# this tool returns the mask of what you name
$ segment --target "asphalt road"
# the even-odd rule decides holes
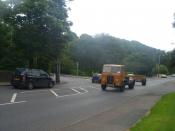
[[[175,91],[175,78],[171,78],[159,79],[156,78],[152,79],[147,79],[147,86],[143,86],[142,87],[140,83],[136,83],[135,89],[133,90],[126,89],[124,93],[122,93],[116,89],[107,89],[107,91],[101,91],[99,84],[92,84],[90,79],[85,78],[61,77],[62,84],[58,85],[51,89],[35,89],[31,91],[29,90],[14,89],[10,86],[0,86],[0,131],[83,131],[120,131],[126,130],[130,127],[152,107],[157,100],[159,100],[160,96],[168,92]]]

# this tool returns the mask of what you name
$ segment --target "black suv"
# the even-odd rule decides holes
[[[44,71],[39,69],[35,69],[21,68],[17,68],[13,74],[12,76],[11,85],[16,88],[28,87],[26,88],[31,89],[33,89],[35,87],[47,87],[51,88],[53,87],[55,83],[51,77],[50,78],[49,74]]]

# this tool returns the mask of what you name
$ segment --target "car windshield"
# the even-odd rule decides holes
[[[117,66],[104,66],[103,68],[103,72],[117,73],[117,72],[121,71],[121,67]]]

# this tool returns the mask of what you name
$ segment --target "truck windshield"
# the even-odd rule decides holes
[[[117,73],[117,72],[121,71],[121,67],[115,66],[104,66],[103,68],[103,72],[113,73]]]

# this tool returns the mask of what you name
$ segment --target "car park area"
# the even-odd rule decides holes
[[[100,84],[96,83],[91,83],[91,78],[79,78],[69,77],[66,76],[61,78],[63,80],[61,84],[57,84],[54,88],[46,88],[48,87],[42,88],[37,88],[32,90],[26,89],[16,89],[12,86],[9,84],[0,86],[0,106],[2,106],[14,104],[18,104],[27,102],[47,99],[47,98],[52,99],[57,99],[65,97],[70,97],[70,98],[77,95],[83,95],[87,93],[90,93],[101,92],[101,88]],[[153,80],[155,79],[149,79],[148,81],[149,85],[144,87],[140,84],[138,83],[137,82],[135,87],[137,91],[139,89],[149,88],[150,86],[154,86],[161,82],[163,83],[172,79],[175,79],[173,78],[168,78],[170,79],[161,80],[163,79],[159,79]],[[107,91],[114,92],[118,92],[120,91],[116,89],[112,89],[108,88]],[[126,88],[128,88],[127,85]]]
[[[87,93],[88,91],[80,87],[63,88],[59,88],[57,85],[55,88],[51,89],[44,88],[39,88],[31,90],[13,89],[13,87],[11,86],[2,86],[0,90],[4,90],[4,94],[0,95],[0,106],[4,105],[17,104],[27,102],[31,100],[35,100],[47,98],[60,98],[72,96],[77,95],[81,95]]]
[[[165,79],[152,78],[148,78],[147,85],[143,87],[140,83],[136,83],[135,88],[132,90],[126,89],[125,93],[121,93],[119,89],[107,88],[106,91],[101,91],[101,87],[100,84],[91,82],[91,78],[81,77],[62,76],[60,84],[56,85],[52,88],[36,88],[32,90],[24,89],[16,89],[9,85],[8,86],[4,85],[0,86],[0,130],[5,131],[16,131],[29,129],[33,131],[53,130],[61,130],[65,131],[70,130],[74,130],[78,131],[83,130],[102,130],[103,122],[112,124],[111,129],[116,129],[123,130],[128,128],[150,109],[151,105],[163,94],[170,91],[175,90],[173,84],[167,85],[167,82],[174,81],[173,77]],[[144,103],[144,106],[140,106],[141,103]],[[82,124],[84,128],[82,130]],[[110,125],[104,125],[107,127]]]

